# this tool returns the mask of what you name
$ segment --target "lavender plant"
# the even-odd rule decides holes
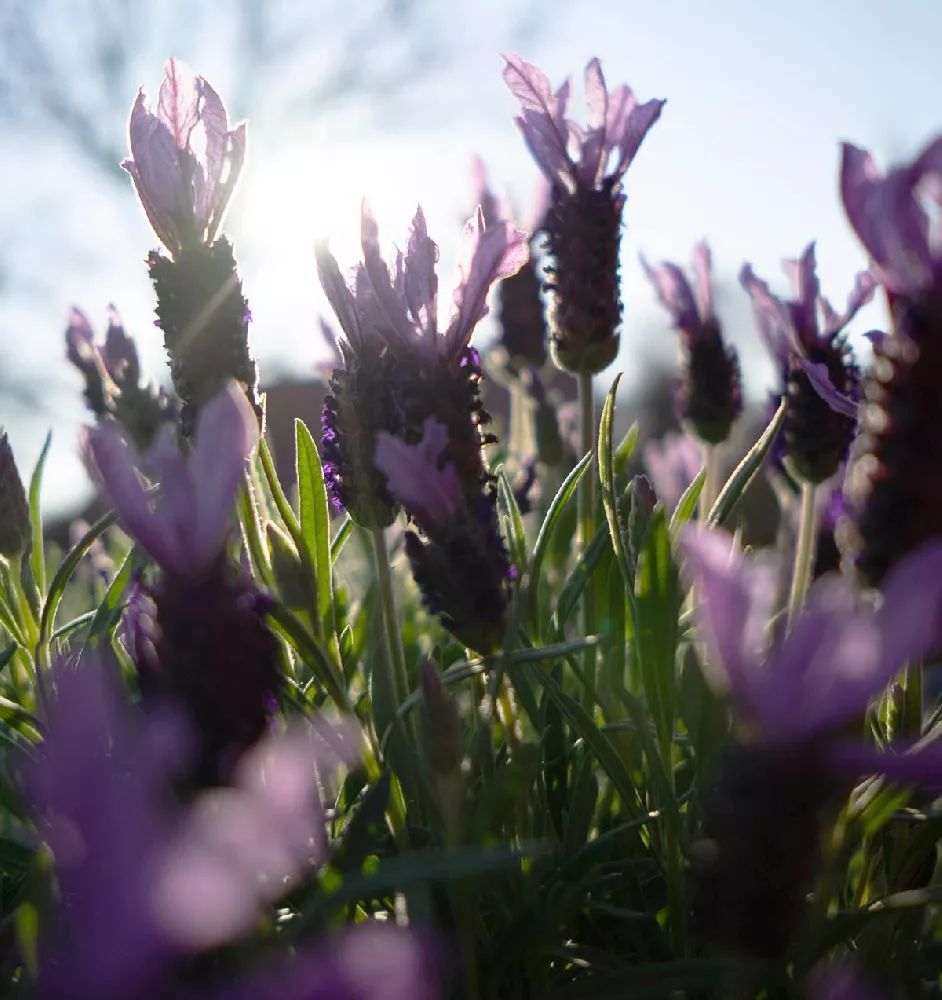
[[[575,1000],[584,997],[934,997],[942,982],[939,863],[942,709],[931,699],[942,638],[942,537],[936,527],[935,343],[939,267],[930,225],[942,177],[941,140],[885,178],[855,146],[843,149],[844,207],[873,260],[841,317],[818,295],[813,245],[790,267],[797,298],[781,301],[746,267],[742,277],[782,371],[782,398],[725,483],[700,449],[724,443],[745,402],[740,372],[709,291],[707,250],[698,248],[694,288],[674,264],[646,269],[682,337],[681,414],[694,434],[642,449],[654,486],[637,469],[638,425],[621,434],[617,377],[596,420],[591,377],[615,361],[622,310],[618,263],[624,173],[663,102],[638,105],[627,87],[608,93],[597,60],[588,66],[589,130],[565,120],[568,85],[555,95],[536,67],[511,56],[504,74],[522,105],[523,136],[552,182],[547,327],[526,234],[486,202],[466,226],[452,311],[439,317],[436,246],[418,209],[404,250],[384,259],[376,221],[363,203],[360,262],[348,277],[323,245],[310,256],[341,328],[320,439],[296,423],[296,492],[284,488],[261,423],[245,300],[230,244],[218,232],[244,156],[245,127],[230,129],[222,100],[203,78],[171,59],[155,112],[139,96],[132,109],[129,172],[163,250],[148,258],[174,391],[150,389],[134,342],[113,312],[104,345],[78,309],[70,314],[66,357],[80,372],[93,422],[81,447],[111,510],[59,554],[42,531],[43,456],[26,485],[5,433],[0,442],[0,960],[5,995],[73,1000],[400,998]],[[538,447],[486,416],[479,393],[492,367],[477,337],[491,287],[503,279],[502,336],[514,376],[491,392],[527,388]],[[779,551],[743,550],[740,501],[757,476],[780,474],[779,451],[805,496],[798,533],[783,529]],[[875,341],[862,398],[844,327],[880,283],[893,305],[893,330]],[[542,330],[551,331],[553,360],[581,376],[582,454],[567,438],[549,392]],[[830,572],[812,547],[818,523],[834,523],[848,557]],[[790,530],[795,506],[784,492],[782,522]]]

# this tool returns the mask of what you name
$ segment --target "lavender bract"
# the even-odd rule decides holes
[[[839,315],[820,293],[816,272],[815,244],[809,244],[799,260],[785,260],[785,268],[792,281],[797,298],[785,301],[773,295],[767,284],[756,277],[748,263],[741,269],[740,282],[751,297],[759,333],[782,374],[787,405],[782,434],[785,454],[797,476],[815,485],[831,477],[846,457],[856,429],[856,404],[859,397],[859,371],[847,340],[846,325],[873,296],[875,284],[867,273],[858,274],[844,313]]]
[[[572,372],[597,373],[614,361],[619,341],[617,333],[622,311],[618,276],[621,217],[625,199],[622,189],[623,178],[648,131],[660,115],[664,102],[656,99],[640,105],[627,85],[608,92],[598,59],[589,62],[585,74],[588,115],[587,130],[566,118],[569,81],[553,94],[548,78],[536,67],[516,55],[505,56],[504,79],[522,108],[516,122],[537,164],[553,185],[550,208],[543,224],[552,261],[546,269],[552,305],[550,320],[554,358],[561,367]]]
[[[846,214],[872,259],[872,273],[885,289],[892,316],[892,334],[874,339],[874,362],[866,380],[860,434],[853,453],[847,487],[849,510],[844,541],[863,581],[874,586],[908,552],[942,532],[942,446],[939,434],[939,387],[942,383],[942,256],[921,191],[942,182],[942,138],[937,138],[912,162],[883,176],[868,153],[847,143],[842,148],[841,191]]]
[[[669,312],[680,335],[682,354],[682,373],[677,389],[677,408],[679,418],[690,425],[696,436],[708,444],[718,444],[728,439],[733,424],[742,409],[741,375],[737,351],[724,342],[721,327],[713,309],[710,275],[711,259],[709,248],[705,242],[695,246],[693,259],[696,281],[693,289],[680,268],[668,261],[653,269],[642,256],[642,265],[662,304]]]

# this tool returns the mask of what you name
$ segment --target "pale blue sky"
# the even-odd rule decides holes
[[[779,263],[815,238],[824,293],[841,303],[865,260],[843,217],[837,194],[838,142],[845,138],[870,148],[880,163],[910,156],[942,126],[941,0],[904,0],[892,9],[877,0],[770,2],[671,0],[645,3],[589,0],[553,6],[552,20],[523,55],[543,68],[555,83],[572,74],[577,84],[573,110],[581,113],[581,73],[588,58],[599,55],[609,84],[629,83],[640,98],[667,97],[665,110],[629,172],[623,261],[625,309],[624,352],[611,373],[624,368],[629,385],[639,357],[671,358],[676,345],[636,261],[640,249],[653,259],[687,260],[693,243],[705,235],[713,245],[721,307],[730,333],[743,352],[750,395],[761,394],[771,373],[754,345],[750,311],[735,277],[745,259],[780,291],[786,288]],[[255,320],[252,346],[264,370],[308,372],[320,349],[315,323],[323,305],[313,272],[314,236],[328,234],[342,264],[354,260],[359,196],[373,196],[383,234],[400,241],[416,201],[421,200],[442,251],[442,289],[449,284],[463,214],[470,205],[469,157],[475,151],[486,157],[497,187],[527,207],[537,174],[511,122],[514,105],[501,80],[499,52],[507,48],[513,27],[494,0],[484,5],[443,5],[428,30],[462,42],[466,54],[410,103],[407,132],[392,119],[369,133],[335,114],[304,131],[279,134],[257,112],[249,127],[249,159],[230,219]],[[36,172],[36,150],[15,145],[8,139],[2,150],[9,202],[0,215],[12,251],[7,262],[10,293],[0,304],[0,330],[14,344],[20,370],[46,370],[53,385],[47,412],[25,417],[0,400],[0,413],[24,469],[31,466],[50,420],[57,435],[45,498],[50,509],[60,509],[83,481],[73,445],[82,416],[78,380],[62,360],[62,331],[67,308],[74,301],[100,323],[107,301],[117,301],[154,377],[166,377],[142,257],[155,243],[129,185],[122,200],[52,142],[41,157],[52,169]],[[176,50],[225,95],[235,70],[211,43],[197,40]],[[858,332],[883,323],[882,307],[871,307],[854,326]],[[161,73],[159,58],[145,68],[142,82],[155,92]],[[41,291],[30,285],[38,270],[47,276]]]

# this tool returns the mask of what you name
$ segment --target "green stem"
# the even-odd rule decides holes
[[[384,529],[375,526],[371,531],[373,545],[374,561],[377,573],[383,617],[383,628],[387,650],[387,664],[392,666],[392,676],[390,680],[390,689],[394,692],[396,712],[403,703],[408,693],[408,684],[404,652],[400,632],[394,594],[392,576]]]
[[[807,482],[802,482],[800,524],[788,609],[788,620],[790,625],[801,609],[811,581],[815,555],[816,537],[815,485]]]
[[[917,660],[907,666],[901,678],[902,694],[901,735],[905,737],[920,738],[922,732],[923,710],[923,663]]]
[[[588,373],[579,373],[580,432],[580,450],[583,455],[596,452],[596,429],[592,375]],[[596,506],[595,486],[597,472],[591,468],[583,477],[579,486],[579,522],[582,551],[586,552],[596,530],[595,520]],[[591,714],[594,708],[596,677],[597,649],[589,646],[584,653],[584,668],[585,680],[584,691],[585,707]],[[585,590],[583,608],[583,631],[585,636],[596,635],[596,597],[594,575],[588,578]]]
[[[720,464],[718,460],[718,446],[703,444],[705,477],[699,500],[699,512],[698,519],[701,524],[705,524],[713,505],[719,494],[719,484]]]

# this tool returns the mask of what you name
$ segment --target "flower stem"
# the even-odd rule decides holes
[[[384,529],[375,526],[371,531],[374,559],[379,587],[383,620],[383,630],[386,645],[385,668],[389,670],[388,686],[394,697],[393,711],[397,714],[408,693],[408,684],[405,659],[394,596],[392,576]]]
[[[811,580],[815,554],[817,524],[815,506],[815,485],[802,481],[800,524],[788,609],[788,620],[790,625],[801,609]]]
[[[580,450],[582,455],[596,452],[596,429],[592,375],[588,373],[580,373],[578,377],[579,383],[580,423]],[[593,468],[583,477],[579,487],[579,517],[580,539],[583,554],[586,550],[595,534],[595,485],[596,473]],[[589,646],[584,653],[584,673],[585,681],[584,696],[585,706],[590,713],[594,710],[597,650]],[[596,598],[594,577],[590,575],[585,588],[583,611],[583,632],[587,636],[596,634]]]

